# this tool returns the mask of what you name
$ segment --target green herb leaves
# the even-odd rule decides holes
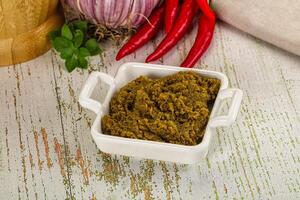
[[[77,21],[73,22],[73,24],[76,28],[81,30],[85,35],[87,31],[88,26],[87,28],[87,23],[84,21]]]
[[[71,56],[70,58],[66,59],[65,65],[67,70],[69,71],[67,72],[72,72],[76,67],[77,65],[78,67],[78,60],[74,57],[76,56]]]
[[[64,37],[70,40],[72,40],[73,36],[73,35],[68,25],[66,24],[64,24],[61,30],[61,34],[63,38]]]
[[[77,48],[81,46],[84,39],[84,33],[80,30],[76,30],[74,34],[74,40],[73,38],[75,48]]]
[[[92,38],[92,39],[87,40],[86,44],[85,45],[87,49],[88,49],[91,54],[91,55],[95,55],[100,53],[101,51],[101,49],[100,49],[96,40]]]
[[[96,55],[102,52],[97,41],[94,39],[89,39],[87,36],[87,22],[83,21],[76,21],[69,24],[64,24],[61,30],[57,30],[49,33],[49,37],[53,46],[56,50],[56,51],[60,53],[60,57],[65,60],[65,65],[68,72],[72,72],[76,67],[87,69],[88,63],[87,57]]]

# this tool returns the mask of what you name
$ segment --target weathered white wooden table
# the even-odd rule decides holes
[[[154,199],[300,199],[300,58],[256,39],[223,23],[219,23],[216,29],[215,39],[209,51],[198,65],[199,68],[221,71],[228,75],[231,86],[241,88],[244,92],[244,99],[237,122],[230,128],[218,129],[216,139],[210,148],[209,157],[197,166],[181,165],[156,161],[106,155],[98,151],[90,135],[90,126],[95,116],[90,112],[82,109],[78,103],[78,95],[89,72],[79,70],[70,74],[65,71],[63,65],[53,51],[27,63],[0,68],[0,199]],[[120,64],[126,61],[143,61],[146,55],[152,51],[156,43],[151,44],[121,62],[113,61],[118,47],[109,42],[103,45],[105,55],[93,58],[91,70],[99,70],[114,75]],[[167,64],[178,65],[191,46],[196,29],[160,62]]]

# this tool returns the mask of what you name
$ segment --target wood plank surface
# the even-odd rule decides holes
[[[143,61],[156,45],[159,39],[141,49],[134,55],[128,57],[120,62],[115,62],[114,57],[119,47],[110,41],[101,45],[105,50],[104,55],[91,58],[91,69],[87,71],[76,70],[71,75],[65,71],[63,64],[53,50],[32,61],[17,65],[0,68],[0,199],[151,199],[300,199],[300,58],[263,42],[220,22],[217,26],[213,43],[208,52],[198,64],[198,68],[220,71],[228,76],[231,87],[238,87],[244,91],[244,100],[236,123],[231,127],[218,129],[207,158],[198,165],[183,165],[165,162],[132,158],[101,153],[97,148],[90,134],[90,127],[96,115],[79,107],[78,98],[82,87],[89,73],[95,70],[105,72],[114,76],[119,66],[126,61]],[[173,50],[159,62],[177,66],[187,53],[192,44],[196,28]],[[101,84],[96,97],[100,99],[104,98],[105,88]]]

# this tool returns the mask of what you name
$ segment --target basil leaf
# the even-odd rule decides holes
[[[60,58],[61,56],[61,58],[66,60],[67,59],[71,58],[73,54],[73,52],[72,48],[65,48],[61,50]]]
[[[84,68],[88,68],[88,61],[87,57],[93,55],[99,54],[102,50],[99,45],[96,39],[88,39],[87,33],[88,29],[88,22],[79,20],[68,24],[64,24],[59,30],[55,30],[48,34],[50,40],[54,48],[60,53],[60,57],[65,60],[65,64],[67,71],[71,72],[77,67]]]
[[[53,45],[56,50],[60,52],[65,48],[71,47],[72,46],[72,42],[69,40],[63,37],[56,37],[53,42]]]
[[[66,38],[70,40],[72,40],[73,36],[73,35],[68,25],[66,24],[64,24],[61,30],[61,35]]]
[[[97,41],[95,40],[97,39],[91,38],[93,39],[89,39],[86,43],[85,45],[86,47],[89,51],[92,56],[100,53],[101,51],[101,50]]]
[[[48,35],[51,42],[53,43],[53,42],[55,38],[60,36],[60,31],[59,30],[55,30],[51,32],[48,34]]]
[[[79,29],[75,31],[73,40],[75,48],[76,48],[80,47],[83,41],[84,37],[84,33],[80,30]]]
[[[74,53],[78,58],[79,54],[79,49],[78,48],[74,48],[73,51]]]
[[[66,60],[65,65],[68,72],[72,72],[78,65],[78,61],[73,55],[72,57]]]
[[[84,33],[88,32],[87,31],[88,25],[87,27],[87,22],[85,21],[76,21],[73,23],[77,29],[79,29]]]
[[[79,49],[79,56],[81,57],[85,57],[90,56],[90,54],[87,48],[82,47],[80,48]]]
[[[88,63],[87,59],[82,57],[78,57],[78,62],[79,60],[78,65],[79,67],[85,69],[87,69],[88,65]]]

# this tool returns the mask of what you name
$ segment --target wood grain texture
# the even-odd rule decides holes
[[[53,14],[57,7],[58,0],[0,0],[0,39],[12,38],[18,35],[29,31],[40,25],[47,20],[47,18]]]
[[[231,86],[241,88],[245,94],[243,104],[237,121],[232,127],[218,129],[206,160],[197,165],[183,165],[104,154],[99,151],[94,143],[90,134],[90,126],[94,119],[94,114],[81,108],[77,101],[82,86],[89,73],[95,69],[114,75],[122,62],[131,61],[143,61],[156,45],[158,40],[144,47],[135,54],[119,62],[114,61],[118,46],[110,42],[101,45],[105,50],[104,56],[97,56],[91,59],[91,69],[87,71],[78,70],[70,74],[65,71],[62,62],[52,51],[28,63],[0,68],[0,199],[149,199],[296,199],[300,198],[300,72],[300,58],[276,48],[239,31],[223,23],[219,23],[216,29],[216,33],[212,46],[196,67],[224,72],[229,77]],[[178,65],[192,45],[196,28],[170,53],[158,62],[173,65]],[[100,85],[101,90],[96,93],[95,98],[104,100],[104,86]]]
[[[30,60],[35,58],[43,54],[48,51],[51,47],[51,45],[48,37],[48,33],[62,26],[63,22],[63,16],[59,13],[55,13],[49,17],[46,21],[39,26],[27,32],[19,34],[15,37],[11,38],[0,39],[0,67],[5,65],[12,64],[16,64]]]
[[[62,14],[58,14],[57,7],[58,0],[34,0],[36,1],[28,0],[0,0],[0,66],[21,63],[37,57],[50,49],[50,43],[48,39],[48,33],[62,25],[63,21]]]

